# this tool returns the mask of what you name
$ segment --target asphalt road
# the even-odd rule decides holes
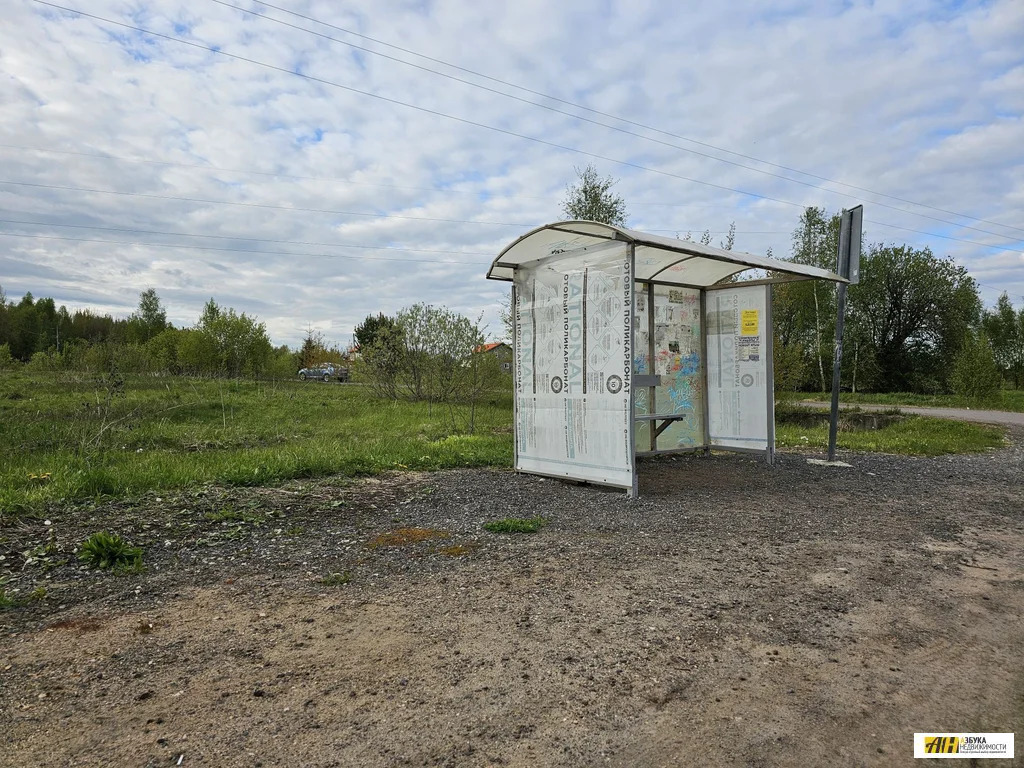
[[[1024,426],[1024,413],[963,408],[948,408],[860,404],[849,404],[841,403],[841,406],[849,407],[853,405],[867,411],[882,411],[898,407],[901,412],[940,418],[975,422],[1015,426]],[[818,401],[805,400],[799,401],[801,405],[826,409],[830,407],[830,403]]]

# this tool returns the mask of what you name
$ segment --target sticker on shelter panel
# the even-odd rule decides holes
[[[756,309],[743,309],[741,315],[741,336],[757,336],[759,332],[759,311]]]
[[[1014,758],[1014,733],[914,733],[914,757],[939,759],[946,758],[958,759],[1001,758]]]

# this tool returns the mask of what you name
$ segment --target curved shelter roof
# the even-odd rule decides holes
[[[635,245],[635,279],[700,288],[709,287],[735,274],[750,269],[761,269],[799,279],[822,279],[837,282],[848,282],[839,275],[824,269],[735,251],[729,251],[701,244],[637,231],[591,221],[562,221],[538,227],[509,244],[493,262],[487,275],[489,279],[512,281],[516,267],[563,253],[616,240]]]

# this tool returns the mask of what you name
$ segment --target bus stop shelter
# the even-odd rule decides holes
[[[774,455],[774,411],[771,292],[773,283],[812,279],[843,283],[847,280],[827,270],[588,221],[565,221],[538,227],[509,244],[492,263],[487,278],[513,282],[513,345],[515,466],[518,471],[620,487],[637,495],[636,457],[674,452],[724,450],[762,453],[770,464]],[[766,275],[732,283],[734,275],[758,269]]]

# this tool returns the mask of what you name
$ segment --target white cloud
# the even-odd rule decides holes
[[[0,236],[0,282],[12,297],[28,290],[68,304],[127,314],[144,288],[156,287],[177,323],[193,323],[207,297],[263,318],[277,341],[295,343],[310,323],[341,343],[364,315],[423,301],[443,303],[497,325],[496,304],[505,286],[483,280],[490,256],[528,227],[558,218],[564,188],[587,157],[65,13],[27,0],[13,1],[0,34],[0,144],[84,153],[53,154],[0,147],[0,180],[244,203],[231,205],[0,185],[0,217],[47,225],[0,225],[0,232],[263,251],[259,254]],[[597,14],[592,3],[375,2],[349,6],[292,0],[287,7],[330,23],[666,131],[881,192],[1017,227],[1024,226],[1024,129],[1022,93],[1024,13],[1016,0],[939,6],[926,2],[741,4],[672,7],[650,2],[613,3]],[[736,221],[739,249],[786,255],[800,205],[865,205],[870,239],[928,245],[976,271],[990,303],[1002,288],[1024,296],[1020,256],[882,226],[890,224],[1024,251],[1024,232],[916,207],[914,211],[997,233],[987,234],[880,206],[914,206],[824,183],[843,194],[802,186],[533,107],[212,3],[103,0],[87,4],[67,2],[83,10],[375,94],[565,146],[798,204],[773,202],[603,161],[598,170],[616,176],[637,229],[723,232]],[[240,0],[245,7],[401,58],[411,57],[329,28]],[[220,239],[62,228],[58,223],[214,235]],[[659,134],[661,140],[788,176],[789,172]],[[254,242],[242,238],[379,246],[382,250]],[[114,161],[85,156],[96,153],[167,163]],[[275,206],[375,214],[360,216],[257,206]],[[474,76],[420,60],[420,64],[470,80]],[[575,114],[573,107],[516,93]],[[581,113],[646,135],[640,128]],[[404,252],[397,247],[457,253]]]

